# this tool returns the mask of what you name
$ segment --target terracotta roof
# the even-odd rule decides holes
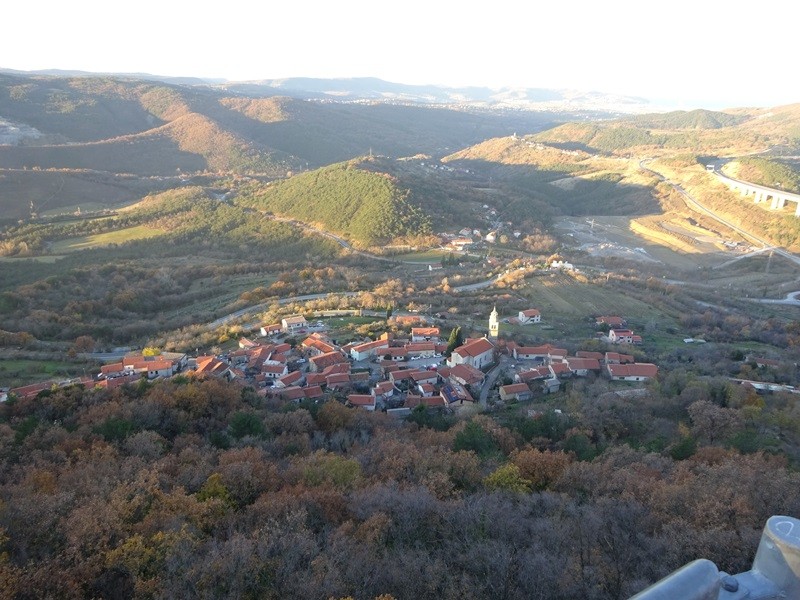
[[[340,353],[334,351],[310,358],[310,362],[315,366],[316,370],[321,370],[327,367],[338,364],[345,363],[349,365],[349,361]]]
[[[331,386],[350,383],[350,375],[347,373],[337,373],[326,376],[326,385],[330,387]]]
[[[412,395],[408,394],[403,405],[408,408],[414,408],[421,404],[427,407],[439,407],[446,406],[446,400],[440,395],[425,397],[417,395]]]
[[[142,375],[137,373],[103,380],[97,383],[102,387],[104,387],[107,389],[113,389],[121,386],[127,383],[132,383],[137,381],[141,379]]]
[[[415,382],[424,381],[431,379],[435,380],[438,379],[438,375],[437,371],[426,371],[412,371],[411,376]]]
[[[305,398],[305,392],[303,388],[296,386],[290,386],[280,390],[279,395],[283,398],[287,400],[297,400]]]
[[[500,390],[503,395],[509,395],[523,393],[530,393],[531,391],[527,383],[517,383],[506,385],[501,387]]]
[[[261,372],[264,373],[283,374],[286,368],[285,364],[263,364],[261,368]]]
[[[647,377],[651,378],[656,376],[658,372],[658,368],[657,365],[649,363],[636,363],[632,364],[612,364],[606,365],[612,377]]]
[[[494,348],[493,344],[486,338],[479,338],[463,345],[453,351],[463,357],[471,356],[472,357],[478,356],[486,352],[493,350]]]
[[[470,365],[464,364],[458,364],[450,369],[449,378],[456,378],[461,380],[467,384],[475,384],[483,381],[485,376],[483,372]]]
[[[530,381],[538,379],[545,379],[550,377],[551,373],[548,367],[539,367],[539,368],[523,371],[517,374],[516,377],[523,381]]]
[[[351,394],[347,396],[348,403],[354,406],[375,406],[375,397],[371,395]]]
[[[380,340],[376,340],[359,344],[353,347],[352,350],[358,353],[366,352],[374,349],[383,348],[388,348],[389,345],[388,340]]]
[[[287,326],[292,325],[303,324],[307,323],[307,322],[304,316],[290,316],[282,319],[282,323],[285,323]]]
[[[565,374],[570,372],[570,366],[566,363],[552,363],[550,366],[551,371],[554,375]]]
[[[520,311],[523,316],[528,318],[538,316],[540,315],[540,311],[537,309],[529,309],[521,311]]]
[[[322,389],[319,385],[309,386],[302,389],[306,398],[313,399],[324,397],[324,393]]]
[[[297,382],[301,380],[303,374],[299,371],[294,371],[282,376],[278,378],[279,381],[288,386],[289,385]]]
[[[323,373],[308,373],[306,377],[306,381],[309,386],[314,385],[319,385],[326,382],[326,378],[327,376]]]
[[[538,355],[567,356],[567,349],[557,348],[549,344],[546,344],[541,346],[517,346],[516,349],[517,354],[534,355]]]
[[[417,327],[411,329],[412,336],[426,336],[430,337],[439,335],[440,331],[438,327]]]
[[[614,352],[606,352],[604,359],[606,363],[618,363],[623,364],[630,363],[634,363],[635,361],[634,357],[631,355],[622,354]]]
[[[601,316],[596,318],[596,324],[620,325],[624,324],[624,320],[618,316]]]
[[[120,363],[115,363],[101,366],[101,373],[104,374],[119,372],[121,372],[124,370],[124,366],[122,362],[118,362]]]
[[[413,342],[406,345],[405,348],[408,353],[421,352],[435,352],[436,348],[436,344],[433,342]]]
[[[602,352],[584,351],[576,351],[576,357],[581,358],[591,359],[602,360],[604,359],[604,355]]]
[[[326,376],[329,375],[339,373],[348,373],[352,370],[349,361],[345,361],[337,364],[331,365],[322,370],[322,374]]]
[[[49,389],[55,384],[52,382],[42,382],[33,384],[11,389],[8,392],[14,394],[20,398],[27,398],[35,396],[40,392],[47,389]]]
[[[412,378],[412,370],[404,369],[399,369],[389,373],[390,380],[395,382],[398,381]]]
[[[383,381],[378,383],[377,383],[373,390],[376,394],[384,394],[394,390],[394,386],[392,382],[388,381]]]
[[[579,370],[592,370],[599,371],[600,367],[599,360],[596,358],[571,357],[566,360],[570,369],[574,371]]]

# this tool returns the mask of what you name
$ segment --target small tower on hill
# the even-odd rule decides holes
[[[489,318],[489,337],[494,340],[498,339],[499,329],[499,325],[498,314],[495,306],[492,311]]]

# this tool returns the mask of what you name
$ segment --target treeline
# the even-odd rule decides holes
[[[361,244],[369,246],[397,237],[423,235],[431,232],[430,219],[420,208],[409,201],[409,190],[401,189],[389,175],[370,172],[360,168],[359,161],[350,161],[299,175],[287,180],[268,185],[254,191],[250,197],[241,197],[236,203],[297,218],[306,222],[321,223],[331,231],[349,236]]]
[[[790,165],[776,160],[754,157],[737,158],[738,168],[737,178],[754,183],[791,192],[800,193],[800,173]]]
[[[236,301],[243,291],[268,287],[285,272],[294,272],[320,260],[331,261],[337,257],[341,248],[334,242],[237,207],[205,198],[203,192],[188,190],[147,201],[135,210],[105,222],[120,229],[143,223],[164,230],[159,237],[75,252],[55,263],[0,262],[0,329],[29,333],[38,339],[69,340],[85,333],[104,343],[140,343],[159,332],[208,321],[220,316],[214,312]],[[21,227],[9,240],[28,239],[46,245],[53,238],[95,227],[96,219],[85,225],[79,223]],[[296,285],[315,290],[314,285],[302,279]],[[269,294],[278,296],[285,286],[277,286]]]
[[[173,381],[124,387],[111,392],[74,387],[0,405],[0,590],[6,598],[57,597],[173,598],[190,596],[240,598],[375,598],[384,593],[396,598],[623,599],[693,558],[707,557],[730,573],[748,569],[766,518],[774,514],[799,514],[798,476],[775,457],[726,450],[707,437],[714,425],[702,413],[697,386],[680,386],[644,402],[603,396],[574,404],[574,413],[493,419],[482,415],[465,422],[416,410],[408,423],[331,403],[303,406],[272,404],[248,389],[213,381],[197,382],[179,377]],[[623,442],[626,423],[672,420],[674,410],[691,422],[701,447],[693,452],[638,450]]]

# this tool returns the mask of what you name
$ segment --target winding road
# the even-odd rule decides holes
[[[639,164],[641,169],[651,174],[661,181],[671,186],[680,193],[690,208],[707,215],[746,238],[751,240],[763,246],[765,250],[772,250],[776,253],[786,258],[795,264],[800,265],[800,257],[795,255],[780,247],[773,246],[769,241],[741,228],[720,216],[702,204],[690,195],[686,191],[681,185],[674,183],[659,173],[645,166],[652,159],[642,159]]]

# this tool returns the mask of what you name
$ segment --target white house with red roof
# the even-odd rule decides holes
[[[500,387],[500,397],[502,401],[517,400],[521,401],[528,400],[532,397],[532,392],[527,383],[516,383],[514,384],[505,385]]]
[[[485,337],[472,340],[466,343],[453,351],[447,362],[450,367],[454,367],[460,364],[467,364],[477,369],[481,369],[486,366],[492,364],[494,361],[495,346]]]
[[[649,363],[615,364],[611,363],[606,365],[607,373],[611,380],[624,381],[647,381],[657,376],[658,370],[657,365]]]
[[[359,407],[369,411],[374,411],[376,406],[376,397],[371,395],[353,394],[349,394],[347,398],[347,403],[354,407]]]
[[[282,330],[288,333],[292,333],[305,328],[309,325],[308,324],[304,316],[300,315],[293,316],[282,318],[281,324]]]
[[[411,331],[412,337],[412,342],[438,342],[439,340],[440,331],[438,327],[413,327]]]
[[[515,345],[512,350],[514,358],[520,360],[539,360],[544,361],[563,360],[567,355],[567,350],[562,348],[557,348],[549,344],[541,346],[519,346]]]
[[[518,316],[518,320],[520,324],[528,324],[539,323],[541,320],[541,315],[539,309],[526,309],[528,310],[519,311]]]
[[[282,332],[282,323],[275,323],[273,324],[267,324],[260,327],[260,333],[262,337],[266,337],[276,335]]]
[[[356,361],[361,361],[366,360],[379,354],[385,354],[384,350],[388,350],[389,346],[389,342],[388,339],[378,339],[380,340],[370,341],[354,346],[350,350],[350,356]]]

